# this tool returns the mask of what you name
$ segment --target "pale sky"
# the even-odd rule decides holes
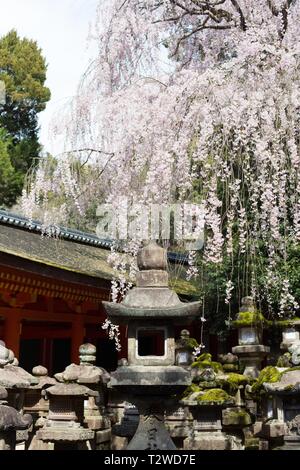
[[[96,9],[99,0],[0,0],[0,37],[12,29],[16,29],[20,36],[24,36],[37,41],[42,50],[48,64],[47,80],[46,84],[50,88],[52,95],[51,101],[47,104],[47,110],[40,114],[40,123],[41,127],[40,140],[47,151],[55,153],[57,149],[53,148],[47,127],[52,117],[67,99],[74,95],[81,76],[85,70],[90,58],[94,57],[96,46],[88,46],[87,39],[90,25],[94,21]]]

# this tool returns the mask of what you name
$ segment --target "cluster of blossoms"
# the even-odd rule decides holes
[[[36,207],[47,206],[49,194],[64,194],[80,210],[84,210],[92,199],[101,194],[106,201],[112,203],[123,197],[144,205],[190,201],[202,203],[205,208],[204,222],[206,237],[203,253],[204,262],[219,265],[228,255],[235,264],[236,256],[245,258],[245,278],[241,278],[241,296],[253,291],[271,305],[272,299],[270,292],[278,264],[286,259],[287,243],[298,243],[300,235],[300,194],[299,185],[300,153],[300,45],[299,40],[300,0],[247,0],[216,2],[156,0],[129,0],[125,2],[110,0],[101,3],[96,29],[92,35],[99,45],[98,56],[82,80],[77,96],[62,121],[56,120],[54,132],[64,131],[66,151],[76,148],[95,149],[90,178],[82,181],[74,176],[68,159],[63,159],[52,172],[42,165],[23,199],[28,211],[33,213]],[[126,291],[126,263],[119,258],[115,251],[112,256],[118,276],[113,284],[113,300]],[[282,290],[280,311],[296,307],[286,281],[281,279]],[[198,275],[195,256],[190,254],[189,278]],[[226,285],[226,304],[231,301],[232,285],[230,280]],[[258,260],[261,252],[267,253],[267,265],[262,268]],[[263,290],[256,284],[258,277],[263,278]],[[218,21],[214,20],[210,8],[214,5]],[[237,250],[234,243],[235,237],[239,241]],[[81,157],[83,161],[87,156],[83,151]]]
[[[205,349],[205,345],[204,344],[200,344],[198,347],[194,348],[193,353],[192,353],[194,357],[195,358],[196,358],[202,354],[203,349]]]
[[[290,292],[290,284],[288,279],[284,279],[281,293],[280,302],[280,310],[279,315],[283,317],[286,317],[287,315],[292,316],[295,311],[299,310],[299,305],[296,301],[294,297]]]
[[[225,303],[228,304],[229,304],[232,297],[232,291],[234,290],[234,286],[231,280],[228,280],[226,284],[226,294]]]
[[[102,326],[102,329],[107,331],[108,333],[109,339],[114,341],[115,342],[115,346],[117,351],[121,351],[120,334],[119,330],[119,326],[111,323],[110,320],[106,319]]]

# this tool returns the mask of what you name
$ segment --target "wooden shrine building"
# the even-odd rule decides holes
[[[4,340],[8,348],[13,350],[22,367],[30,371],[34,365],[44,364],[52,374],[62,369],[71,362],[78,362],[78,347],[85,341],[92,342],[97,345],[98,354],[97,363],[109,369],[115,368],[118,359],[113,342],[108,340],[106,333],[101,327],[105,317],[101,302],[110,298],[110,282],[113,272],[107,262],[107,253],[108,243],[90,235],[74,231],[62,231],[60,239],[41,237],[41,226],[23,218],[0,211],[0,340]]]
[[[59,239],[42,237],[42,228],[39,223],[0,210],[0,340],[4,341],[9,349],[13,350],[22,367],[29,371],[36,365],[41,364],[47,367],[51,375],[62,370],[71,362],[78,363],[78,348],[84,342],[91,342],[97,346],[97,364],[109,370],[116,369],[118,358],[127,356],[126,328],[120,328],[122,349],[121,356],[116,352],[114,342],[108,339],[107,334],[101,327],[105,319],[105,315],[102,305],[102,300],[109,300],[113,271],[107,261],[110,242],[78,231],[62,229]],[[172,286],[184,298],[190,298],[190,284],[182,280]],[[178,267],[176,254],[169,254],[169,258],[175,268],[177,279]]]

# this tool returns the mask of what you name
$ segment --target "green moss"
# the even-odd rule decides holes
[[[204,404],[204,402],[222,404],[227,402],[231,402],[233,401],[232,397],[223,390],[221,389],[210,389],[198,397],[197,400],[199,403]]]
[[[222,372],[223,370],[222,366],[220,363],[212,361],[200,361],[202,362],[196,361],[190,366],[193,368],[197,368],[202,369],[211,368],[215,371],[213,372]]]
[[[223,415],[223,424],[226,426],[236,426],[243,427],[248,426],[252,424],[252,420],[251,417],[247,411],[240,409],[234,409],[234,408],[227,411]]]
[[[291,363],[290,364],[291,354],[288,352],[279,357],[276,366],[279,367],[290,367]]]
[[[286,385],[288,386],[284,387],[284,391],[291,391],[295,389],[295,385]]]
[[[281,373],[281,376],[286,373],[288,372],[300,370],[300,366],[294,366],[296,367],[291,367]]]
[[[197,362],[208,361],[212,362],[212,355],[208,353],[204,353],[202,354],[197,358]]]
[[[272,383],[276,382],[280,380],[282,374],[278,370],[277,368],[272,366],[268,366],[261,371],[258,378],[257,379],[256,383],[252,386],[252,392],[257,393],[259,393],[263,391],[263,384],[266,383]]]
[[[199,289],[194,285],[192,283],[180,278],[171,278],[169,282],[169,286],[170,288],[175,290],[177,294],[182,295],[192,296],[195,298],[199,298]]]
[[[223,370],[221,363],[212,361],[212,355],[208,353],[203,353],[203,354],[199,356],[195,362],[191,365],[192,368],[196,367],[200,369],[212,368],[215,372],[222,372]]]
[[[238,389],[241,386],[245,386],[250,383],[250,379],[247,377],[243,375],[236,373],[230,373],[226,379],[221,379],[220,382],[221,386],[225,389],[230,393],[235,393]]]
[[[253,312],[239,312],[237,320],[233,321],[232,324],[235,327],[252,326],[250,325],[262,324],[266,323],[266,319],[264,317],[261,312],[257,311]]]
[[[192,350],[193,350],[199,346],[199,345],[196,339],[194,338],[189,338],[189,340],[187,342],[187,347]]]
[[[246,438],[245,441],[245,449],[248,450],[258,450],[259,448],[259,438],[256,438],[252,437],[250,438]]]
[[[300,322],[300,318],[296,317],[293,318],[284,320],[275,320],[271,322],[268,323],[271,323],[273,325],[278,326],[283,328],[293,326],[296,322]]]
[[[239,370],[239,368],[238,364],[223,364],[223,370],[226,372],[235,372]]]
[[[187,387],[182,396],[182,398],[187,398],[193,394],[194,393],[199,392],[201,391],[200,387],[193,383],[188,387]]]
[[[202,382],[198,382],[198,385],[201,390],[209,389],[214,388],[218,388],[220,385],[218,381],[200,381]]]

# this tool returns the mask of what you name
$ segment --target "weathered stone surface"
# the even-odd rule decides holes
[[[5,347],[5,343],[2,341],[0,341],[0,367],[4,367],[6,365],[10,362],[10,357],[9,350]]]
[[[61,428],[62,429],[52,427],[50,428],[45,427],[37,432],[36,436],[38,440],[53,442],[60,441],[71,442],[92,440],[94,437],[94,431],[87,429],[80,428],[76,429],[75,428],[71,429]]]
[[[59,382],[70,381],[75,382],[75,380],[78,384],[82,383],[89,384],[106,383],[110,380],[110,375],[102,368],[91,365],[88,366],[83,364],[80,365],[72,364],[66,368],[64,372],[56,374],[55,377]]]
[[[191,377],[189,372],[182,368],[177,366],[170,366],[166,367],[162,366],[129,366],[127,367],[121,367],[111,374],[111,380],[110,385],[111,387],[118,386],[139,386],[148,387],[154,391],[154,387],[164,387],[187,386],[191,384]]]
[[[147,282],[142,282],[144,287],[135,287],[127,293],[124,299],[120,304],[105,302],[103,304],[108,315],[114,322],[123,323],[128,323],[129,319],[138,318],[148,319],[169,318],[179,319],[186,321],[193,318],[199,314],[200,302],[186,303],[181,302],[177,294],[166,286],[166,273],[167,266],[163,260],[166,260],[166,251],[154,243],[152,243],[142,249],[138,256],[140,267],[140,272],[146,271]],[[164,273],[160,279],[157,275],[157,271]],[[155,287],[150,285],[154,283]],[[143,280],[143,274],[141,276]]]
[[[49,387],[56,384],[56,380],[53,378],[48,376],[48,371],[45,367],[41,366],[37,366],[32,369],[32,374],[38,381],[38,383],[34,385],[31,385],[30,389],[33,390],[41,390],[47,387]]]
[[[163,417],[158,414],[151,414],[151,412],[145,415],[141,414],[138,428],[134,436],[128,445],[126,450],[175,450],[176,447],[163,423]]]
[[[271,383],[264,383],[264,387],[267,392],[272,393],[281,393],[285,394],[300,393],[300,370],[296,370],[294,371],[290,371],[283,374],[279,382]]]
[[[243,374],[249,377],[253,378],[257,378],[261,369],[261,364],[263,360],[270,352],[270,348],[266,346],[257,344],[250,345],[240,345],[232,348],[232,352],[239,356],[239,361],[244,370]]]
[[[157,245],[156,242],[151,242],[141,250],[139,252],[137,256],[137,261],[138,267],[140,271],[154,270],[158,270],[167,271],[167,255],[166,250]]]
[[[13,431],[8,431],[4,432],[0,431],[0,451],[4,451],[15,450],[16,440],[15,432]]]
[[[33,451],[50,451],[54,450],[54,443],[49,442],[45,442],[39,439],[35,436],[34,435],[28,447],[28,450]]]
[[[258,435],[260,435],[262,431],[262,427],[263,425],[262,421],[256,421],[250,428],[254,437],[258,437]]]
[[[74,383],[61,383],[53,386],[43,391],[44,396],[46,396],[46,397],[50,395],[57,396],[72,396],[87,397],[92,396],[96,397],[98,396],[98,392],[92,390],[85,386]]]
[[[282,332],[282,342],[279,348],[283,351],[288,351],[290,347],[293,347],[294,345],[299,346],[300,342],[300,339],[299,332],[295,330],[295,329],[291,327]]]
[[[263,423],[262,422],[261,435],[264,437],[269,439],[272,438],[276,438],[284,436],[286,432],[286,428],[285,423],[281,422],[277,420],[270,420],[270,421]]]
[[[227,353],[229,354],[221,354],[218,356],[221,363],[222,364],[237,364],[238,362],[238,356],[235,355],[231,353]]]
[[[5,401],[7,400],[8,394],[7,390],[4,387],[0,386],[0,404],[6,404]]]
[[[184,450],[198,450],[215,451],[230,450],[230,442],[227,435],[223,433],[219,432],[203,432],[198,434],[198,435],[194,437],[190,437],[184,440]]]
[[[111,440],[111,429],[107,429],[103,430],[97,431],[95,433],[95,438],[96,444],[101,444],[105,442],[107,442]]]
[[[294,366],[298,366],[300,363],[300,340],[299,342],[294,344],[289,347],[288,351],[292,354],[291,359],[291,361]]]
[[[128,330],[128,362],[130,366],[138,365],[143,366],[171,366],[175,364],[175,351],[174,330],[172,326],[164,325],[159,326],[159,323],[155,327],[143,325],[145,326],[139,327],[140,323],[136,321],[131,321]],[[139,356],[138,354],[137,335],[139,335],[140,331],[147,332],[147,330],[161,332],[164,336],[164,356]]]
[[[111,446],[111,450],[115,450],[119,451],[126,450],[128,445],[128,438],[112,435]]]
[[[101,416],[86,416],[86,414],[85,413],[85,418],[84,422],[87,424],[88,428],[95,431],[98,430],[110,428],[110,423],[108,419],[108,418]],[[86,412],[86,408],[85,411]]]
[[[15,365],[14,357],[14,353],[10,350],[6,348],[4,342],[1,341],[0,346],[0,385],[8,389],[18,388],[23,389],[29,388],[30,385],[34,385],[38,383],[38,379],[27,372],[23,369]]]
[[[227,408],[229,409],[222,410],[222,420],[223,426],[229,426],[241,428],[249,426],[252,424],[252,420],[250,415],[249,414],[245,409],[237,408]]]
[[[32,418],[30,414],[22,415],[17,411],[13,408],[5,405],[0,405],[0,431],[23,430],[27,429],[31,426],[32,422]]]
[[[248,450],[259,450],[260,443],[260,439],[255,437],[246,437],[245,442],[245,449]]]
[[[250,355],[256,355],[257,353],[261,353],[265,355],[270,352],[270,347],[262,345],[245,345],[243,346],[237,346],[232,348],[233,353],[239,356],[241,356],[241,354]]]
[[[79,347],[79,352],[80,364],[83,365],[92,365],[97,362],[96,361],[96,355],[97,351],[96,347],[93,344],[87,343],[83,344]]]
[[[114,323],[121,323],[129,325],[129,338],[128,347],[129,353],[128,366],[124,365],[118,367],[117,371],[112,373],[109,387],[125,394],[131,393],[130,401],[138,407],[140,414],[139,426],[128,446],[128,450],[167,450],[176,448],[164,424],[163,416],[167,406],[163,398],[183,391],[185,387],[191,384],[191,373],[182,367],[175,366],[175,346],[173,325],[187,323],[194,318],[199,315],[200,302],[195,302],[190,304],[181,302],[176,293],[167,287],[167,274],[166,251],[152,242],[138,254],[138,264],[140,271],[137,277],[138,282],[137,286],[128,292],[123,301],[119,304],[104,302],[104,306],[109,318]],[[154,340],[154,344],[159,343],[159,354],[154,347],[142,348],[143,330],[147,330],[149,337]]]
[[[30,374],[26,375],[20,372],[17,367],[8,365],[3,368],[0,368],[0,385],[8,389],[25,389],[30,387],[30,385],[36,383],[36,382],[32,376],[28,377]],[[32,377],[32,381],[30,377]]]
[[[138,427],[140,418],[139,413],[136,407],[131,408],[124,408],[124,414],[120,422],[115,424],[112,429],[112,432],[116,435],[123,437],[132,438],[136,432]]]
[[[30,385],[34,385],[38,383],[38,379],[31,374],[26,371],[20,367],[13,365],[7,365],[9,366],[5,366],[4,370],[10,370],[10,371],[15,373],[16,375],[25,380],[27,380]]]
[[[189,407],[184,407],[180,406],[171,413],[167,411],[165,418],[165,425],[169,431],[172,438],[184,438],[188,437],[192,428],[193,424],[193,417],[188,408]]]
[[[137,273],[136,280],[136,286],[139,287],[168,287],[169,277],[167,272],[163,271],[155,270],[151,270],[153,271],[141,271]]]
[[[105,302],[103,302],[106,311],[109,317],[113,321],[118,320],[120,324],[128,323],[128,318],[136,318],[145,319],[146,316],[149,319],[172,319],[177,322],[186,323],[196,317],[199,313],[200,303],[196,302],[178,305],[171,307],[165,307],[155,306],[147,308],[137,307],[128,307],[122,304],[116,304]]]

